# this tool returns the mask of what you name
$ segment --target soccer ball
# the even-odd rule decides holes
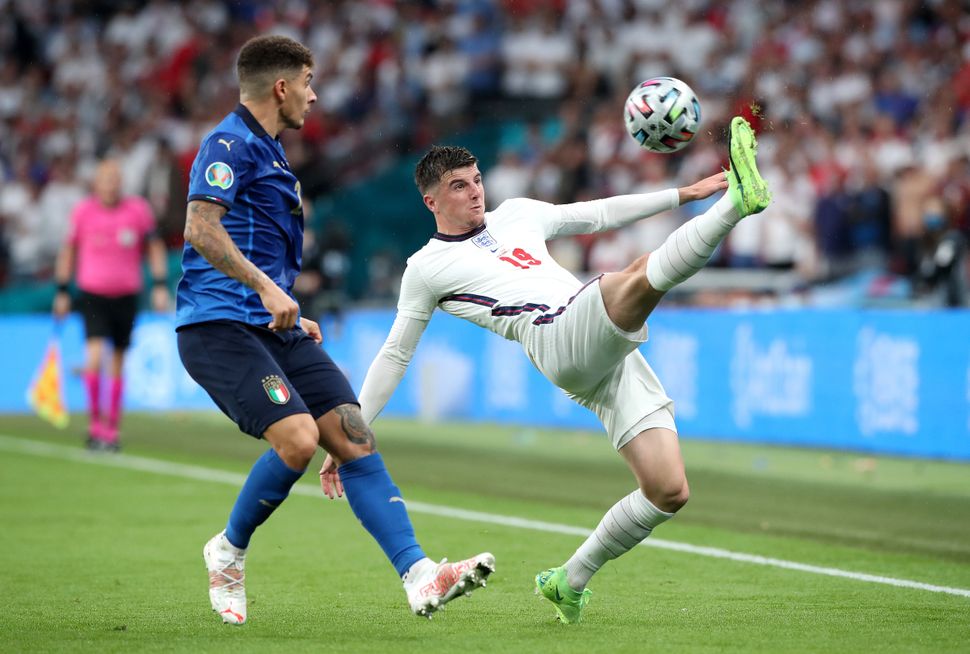
[[[624,106],[624,120],[629,133],[643,148],[660,153],[670,153],[680,150],[692,140],[699,127],[701,116],[700,103],[691,88],[681,80],[669,77],[655,77],[639,84],[630,93]]]

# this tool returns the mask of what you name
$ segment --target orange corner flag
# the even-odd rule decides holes
[[[63,389],[63,375],[58,340],[51,340],[43,360],[35,375],[34,380],[27,392],[27,401],[40,417],[60,429],[67,427],[69,420]]]

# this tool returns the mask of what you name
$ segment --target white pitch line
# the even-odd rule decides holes
[[[123,454],[119,455],[94,454],[78,448],[0,435],[0,450],[97,465],[231,485],[240,487],[246,479],[245,475],[211,468]],[[959,596],[970,597],[970,589],[942,586],[915,581],[814,565],[655,538],[649,538],[641,545],[716,558],[854,580]],[[410,512],[419,513],[502,526],[585,537],[591,532],[585,528],[475,511],[409,500],[407,506]],[[305,485],[295,485],[290,493],[318,498],[322,496],[320,491]]]

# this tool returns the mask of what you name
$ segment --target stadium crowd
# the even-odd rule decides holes
[[[142,195],[153,205],[161,235],[173,249],[181,244],[187,173],[202,135],[237,103],[233,65],[240,44],[255,33],[280,32],[308,43],[317,61],[314,88],[320,97],[303,130],[286,136],[286,151],[310,201],[346,184],[360,180],[441,138],[484,120],[504,120],[498,162],[483,167],[490,206],[517,194],[560,203],[694,182],[724,163],[723,125],[737,112],[755,123],[774,200],[768,210],[741,222],[713,263],[729,268],[788,271],[806,287],[872,270],[880,276],[865,292],[877,295],[895,278],[912,284],[912,295],[926,302],[960,306],[966,302],[967,240],[970,235],[970,15],[959,0],[802,1],[498,0],[222,1],[218,0],[66,1],[0,0],[0,226],[0,272],[4,285],[49,278],[73,205],[84,196],[97,160],[107,155],[122,162],[125,193]],[[659,74],[687,80],[702,101],[704,129],[687,149],[676,155],[648,154],[626,135],[620,112],[634,83]],[[615,269],[655,246],[687,216],[682,211],[613,233],[556,244],[557,255],[583,274]],[[322,269],[347,266],[338,259],[352,235],[338,230],[336,252],[310,256]],[[393,285],[375,275],[371,286],[393,296]],[[325,234],[326,216],[316,216],[316,229]]]

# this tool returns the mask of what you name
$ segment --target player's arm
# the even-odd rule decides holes
[[[298,304],[275,284],[271,278],[243,255],[221,223],[227,209],[219,204],[198,200],[192,200],[188,203],[184,239],[216,269],[257,292],[265,308],[274,317],[268,328],[276,330],[290,329],[295,325],[299,312]]]
[[[359,397],[362,415],[367,424],[371,424],[384,407],[402,379],[412,358],[437,303],[437,297],[419,269],[421,264],[412,265],[410,260],[402,279],[398,311],[388,336],[368,370]],[[335,461],[328,454],[319,473],[323,492],[330,498],[342,496],[343,489]]]
[[[71,301],[68,286],[74,270],[76,254],[76,247],[73,242],[68,241],[64,244],[57,257],[55,263],[54,278],[57,286],[52,309],[55,317],[62,318],[70,311]]]
[[[383,409],[403,377],[412,359],[420,339],[429,321],[405,316],[398,313],[384,344],[369,368],[364,380],[359,396],[362,417],[370,425]]]
[[[639,220],[673,209],[688,202],[705,198],[727,188],[726,176],[723,171],[688,186],[668,189],[652,193],[623,195],[597,200],[559,205],[559,217],[546,226],[547,238],[566,235],[585,234],[612,230],[631,224]]]
[[[419,341],[429,321],[422,319],[405,316],[399,313],[396,317],[386,341],[370,366],[364,380],[358,399],[361,406],[361,413],[366,423],[370,424],[382,410],[401,381],[413,356]],[[343,488],[335,460],[328,454],[319,473],[322,490],[330,499],[343,496]]]
[[[170,301],[167,283],[167,253],[164,241],[157,235],[148,236],[146,249],[148,265],[152,280],[151,300],[154,311],[166,311]]]

